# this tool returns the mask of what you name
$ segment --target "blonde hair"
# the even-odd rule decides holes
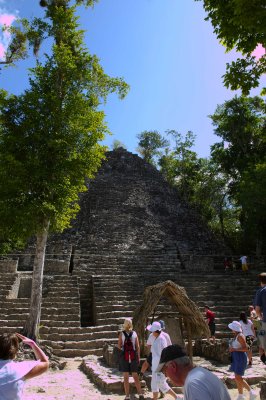
[[[123,325],[123,330],[132,330],[133,328],[132,320],[129,318],[125,318]]]

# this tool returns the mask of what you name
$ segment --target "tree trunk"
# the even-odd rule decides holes
[[[222,200],[219,205],[218,215],[219,221],[220,224],[221,234],[223,238],[224,241],[225,239],[225,235],[224,218],[223,207],[224,205],[225,193],[222,198]]]
[[[32,280],[31,300],[30,305],[30,313],[28,318],[23,329],[23,334],[28,337],[34,340],[38,337],[38,333],[39,329],[41,313],[42,294],[43,278],[44,262],[45,256],[45,252],[47,240],[49,225],[49,221],[45,221],[43,227],[42,231],[36,235],[36,248],[33,271]]]

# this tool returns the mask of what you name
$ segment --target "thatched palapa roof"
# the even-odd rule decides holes
[[[186,328],[189,343],[191,347],[191,338],[208,337],[210,334],[209,329],[203,316],[197,305],[188,297],[184,288],[169,280],[164,282],[148,287],[144,291],[142,304],[135,310],[133,317],[133,325],[138,334],[141,344],[142,350],[144,345],[145,331],[149,317],[153,314],[162,297],[167,298],[175,310],[179,312],[179,316],[183,318],[184,324]]]

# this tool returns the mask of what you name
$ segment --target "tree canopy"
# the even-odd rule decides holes
[[[219,170],[227,176],[228,182],[228,194],[231,198],[240,207],[241,211],[239,218],[240,223],[243,234],[243,239],[249,245],[256,242],[257,247],[261,247],[266,236],[265,225],[265,211],[266,205],[265,201],[266,169],[266,108],[264,100],[258,97],[249,98],[245,97],[235,97],[231,100],[227,101],[222,105],[218,106],[215,112],[211,117],[217,135],[222,138],[222,141],[213,145],[211,153],[212,158],[219,166]]]
[[[96,171],[104,152],[104,147],[97,143],[109,132],[104,120],[104,113],[98,110],[100,103],[105,100],[110,92],[117,92],[122,99],[129,88],[120,78],[110,78],[104,72],[96,56],[90,55],[83,45],[83,32],[78,30],[77,18],[74,14],[75,7],[51,7],[47,8],[45,21],[35,19],[28,27],[28,36],[44,36],[44,26],[46,35],[55,38],[51,56],[46,55],[46,61],[42,66],[38,61],[35,68],[31,69],[30,88],[20,95],[10,95],[2,90],[0,94],[0,150],[1,164],[0,168],[1,206],[0,212],[3,218],[29,235],[35,232],[44,216],[49,218],[52,230],[61,230],[66,227],[77,210],[78,193],[86,189],[84,185],[85,177],[91,177]],[[15,217],[13,209],[17,210]]]
[[[155,165],[157,161],[157,159],[162,153],[162,149],[166,147],[168,145],[168,141],[157,131],[144,131],[137,135],[138,140],[138,151],[144,159],[146,161],[150,163]]]
[[[191,149],[195,142],[195,136],[190,130],[184,135],[174,130],[167,130],[166,134],[172,139],[169,141],[173,142],[173,146],[167,148],[164,155],[160,158],[159,163],[162,172],[170,183],[174,184],[178,189],[180,193],[186,200],[190,200],[194,191],[196,176],[199,168],[197,154]]]
[[[19,95],[14,95],[0,90],[0,215],[2,240],[13,238],[16,241],[36,235],[36,253],[34,265],[30,314],[24,332],[31,337],[36,338],[40,314],[44,257],[48,231],[61,231],[68,226],[79,208],[78,203],[79,193],[86,190],[85,179],[93,177],[104,156],[105,147],[99,143],[109,131],[106,125],[103,111],[99,110],[101,103],[106,101],[108,94],[115,92],[122,98],[127,94],[128,86],[121,78],[112,78],[105,74],[96,56],[90,54],[83,44],[83,31],[79,30],[78,19],[75,14],[76,6],[70,6],[67,0],[57,0],[48,2],[44,19],[35,19],[31,22],[22,21],[23,37],[36,50],[44,38],[50,38],[52,45],[50,53],[45,55],[43,64],[37,61],[36,66],[30,70],[29,88]],[[24,50],[26,42],[22,42]],[[14,32],[15,40],[18,34]]]
[[[259,86],[261,77],[266,71],[266,54],[257,60],[252,53],[260,43],[266,50],[266,15],[265,0],[259,0],[252,1],[248,0],[202,0],[204,8],[207,13],[206,20],[210,20],[214,28],[214,32],[221,43],[225,46],[227,51],[234,49],[243,54],[244,58],[239,58],[230,64],[227,64],[224,80],[225,86],[234,90],[241,89],[244,95],[248,95],[251,89]],[[263,91],[265,94],[266,87]]]
[[[169,140],[164,152],[160,151],[157,164],[167,181],[176,188],[181,197],[197,210],[213,231],[221,237],[232,250],[237,252],[248,251],[252,252],[256,249],[257,254],[264,250],[263,245],[266,237],[265,222],[266,155],[266,126],[265,101],[259,97],[242,97],[236,97],[217,106],[215,113],[211,117],[214,127],[214,133],[222,140],[211,146],[211,158],[200,158],[194,150],[195,136],[190,130],[185,135],[175,130],[169,130],[165,132]]]

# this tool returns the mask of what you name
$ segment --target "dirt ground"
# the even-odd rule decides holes
[[[125,395],[114,395],[116,394],[109,395],[101,392],[97,388],[86,376],[83,372],[79,370],[80,361],[69,360],[65,369],[61,371],[50,371],[40,376],[26,382],[24,393],[23,400],[96,400],[120,400],[124,399]],[[230,393],[232,400],[237,397],[237,390],[230,390]],[[149,400],[153,399],[150,392],[145,394],[145,398]],[[166,396],[164,400],[171,400],[172,396]],[[137,397],[131,396],[132,400]]]

